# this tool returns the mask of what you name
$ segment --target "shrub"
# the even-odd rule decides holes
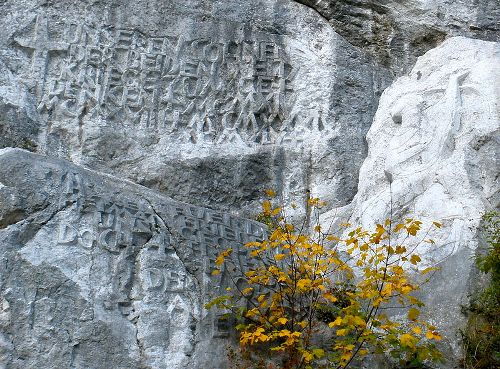
[[[395,236],[406,241],[417,236],[423,224],[411,218],[394,225],[390,218],[371,231],[343,223],[345,237],[337,236],[323,229],[319,223],[319,209],[325,204],[316,198],[309,199],[308,206],[316,221],[309,235],[305,223],[297,227],[288,222],[284,210],[271,204],[275,192],[268,190],[270,199],[264,202],[259,219],[269,226],[269,239],[246,244],[250,268],[244,272],[236,269],[231,247],[219,254],[213,274],[218,274],[222,269],[231,276],[232,285],[227,288],[227,294],[219,296],[206,305],[207,309],[215,307],[222,310],[237,323],[235,327],[239,333],[240,352],[236,361],[234,349],[230,355],[239,368],[282,368],[287,369],[346,368],[370,354],[389,354],[402,365],[417,367],[426,360],[438,360],[442,357],[433,342],[442,339],[435,327],[420,318],[420,308],[424,304],[412,294],[420,288],[410,277],[408,270],[421,262],[421,257],[403,242],[394,243]],[[405,321],[399,321],[387,314],[389,308],[396,305],[405,311]],[[424,275],[436,269],[429,267],[419,272]]]
[[[489,284],[473,296],[469,305],[464,311],[468,317],[467,326],[463,334],[464,356],[463,364],[464,368],[483,369],[500,368],[500,217],[498,212],[491,212],[483,215],[483,230],[486,237],[487,248],[484,253],[478,256],[476,260],[479,270],[489,276]]]

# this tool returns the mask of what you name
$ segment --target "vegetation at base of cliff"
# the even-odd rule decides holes
[[[267,190],[269,199],[263,202],[261,219],[269,226],[269,239],[245,244],[249,269],[241,272],[237,267],[241,252],[235,252],[230,248],[222,251],[215,260],[216,268],[212,274],[226,281],[226,293],[216,297],[206,305],[207,309],[216,308],[235,324],[239,339],[239,349],[230,350],[229,359],[234,369],[296,369],[331,368],[340,369],[356,367],[366,355],[388,355],[402,368],[424,368],[423,363],[442,359],[434,343],[442,338],[434,326],[421,317],[420,309],[424,304],[414,295],[420,286],[411,279],[410,271],[421,263],[421,257],[415,252],[418,242],[412,244],[412,240],[422,239],[432,245],[434,242],[421,236],[422,222],[414,219],[406,219],[395,225],[390,218],[371,231],[346,224],[341,225],[342,230],[338,236],[322,228],[319,221],[319,209],[325,204],[317,198],[308,199],[309,212],[315,220],[311,233],[306,232],[307,224],[297,227],[288,222],[284,208],[273,204],[275,191]],[[426,275],[437,268],[427,267],[420,270],[420,275]],[[388,312],[393,308],[398,309],[397,319]],[[429,227],[442,227],[438,222]]]
[[[500,369],[500,363],[500,213],[491,211],[483,216],[485,234],[488,247],[485,253],[477,257],[476,261],[480,271],[488,275],[488,285],[472,297],[470,304],[464,311],[468,318],[466,328],[463,332],[463,342],[464,350],[463,369]]]

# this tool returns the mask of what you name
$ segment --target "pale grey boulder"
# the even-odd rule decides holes
[[[226,272],[216,277],[211,275],[217,253],[230,246],[234,248],[234,259],[241,269],[246,269],[245,251],[240,247],[243,243],[264,238],[265,229],[262,224],[223,213],[176,202],[144,187],[110,176],[87,170],[65,161],[49,158],[17,149],[2,149],[0,154],[0,361],[4,368],[15,369],[42,368],[46,369],[151,368],[163,369],[192,368],[222,368],[226,360],[225,349],[230,332],[226,322],[220,321],[217,315],[204,309],[203,305],[229,285]]]
[[[369,154],[361,167],[357,194],[350,205],[324,215],[324,223],[329,224],[336,219],[349,218],[350,223],[369,228],[392,216],[394,224],[406,218],[416,218],[423,222],[421,236],[410,242],[423,261],[418,266],[419,271],[432,265],[440,268],[423,287],[418,296],[426,303],[425,315],[443,334],[442,348],[448,361],[443,367],[452,368],[461,358],[461,330],[466,322],[461,307],[466,306],[477,275],[474,259],[480,245],[481,218],[483,213],[500,208],[500,188],[498,180],[500,134],[500,44],[462,37],[454,37],[420,57],[409,75],[398,78],[383,94],[373,123],[367,136]],[[441,222],[442,228],[433,228],[432,221]],[[403,236],[392,241],[403,242]],[[409,263],[408,268],[416,268]]]

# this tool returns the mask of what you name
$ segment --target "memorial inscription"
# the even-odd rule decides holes
[[[236,36],[232,39],[194,38],[190,39],[175,35],[150,35],[135,29],[115,29],[111,27],[94,27],[78,24],[55,24],[52,28],[59,32],[51,32],[51,22],[41,13],[20,33],[14,36],[14,44],[27,52],[31,60],[30,78],[34,81],[39,112],[51,119],[68,119],[86,116],[103,118],[109,124],[168,135],[192,143],[202,142],[220,143],[237,140],[248,144],[257,143],[262,144],[273,143],[277,136],[293,130],[298,121],[306,120],[304,126],[318,125],[315,114],[294,110],[295,96],[293,87],[299,68],[290,61],[283,44],[283,35],[259,33],[250,37]]]
[[[176,329],[169,312],[165,313],[164,307],[177,305],[181,300],[183,308],[182,312],[193,327],[198,325],[203,339],[228,337],[229,331],[227,325],[216,312],[206,312],[201,307],[215,294],[220,293],[232,283],[224,270],[217,276],[212,275],[218,253],[229,246],[235,250],[231,256],[235,266],[243,271],[253,266],[248,264],[245,243],[264,239],[266,231],[263,225],[251,220],[238,218],[230,214],[181,203],[151,194],[141,194],[122,188],[112,188],[100,178],[88,175],[78,170],[68,170],[53,176],[53,187],[57,189],[56,202],[60,213],[54,224],[54,241],[58,247],[59,252],[78,255],[93,261],[86,264],[71,264],[70,268],[77,268],[74,274],[83,273],[88,275],[90,285],[106,281],[103,288],[91,292],[97,310],[103,309],[105,315],[118,312],[120,316],[137,325],[141,342],[148,345],[158,346],[149,330],[150,315],[169,324],[168,339],[162,343],[168,352],[170,345],[174,345],[173,333]],[[192,333],[190,332],[181,342],[190,342]],[[172,314],[180,310],[175,307]]]
[[[188,255],[198,262],[205,276],[209,276],[215,267],[216,256],[223,248],[232,247],[236,250],[233,255],[235,261],[242,269],[247,269],[246,252],[241,246],[245,243],[264,239],[266,230],[260,223],[207,209],[171,201],[161,203],[157,213],[150,203],[141,198],[132,200],[124,194],[97,194],[96,189],[99,184],[83,180],[81,174],[69,172],[62,176],[60,203],[70,208],[70,213],[58,225],[56,242],[60,245],[72,245],[87,248],[98,247],[118,256],[126,250],[137,252],[143,247],[163,255],[160,259],[176,254],[176,248],[180,245],[186,248],[184,255]],[[162,287],[176,291],[187,283],[186,276],[172,272],[164,273],[152,268],[148,274],[151,288]],[[164,286],[165,280],[169,282]]]

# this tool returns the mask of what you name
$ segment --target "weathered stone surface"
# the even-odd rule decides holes
[[[460,340],[459,330],[464,321],[459,308],[467,303],[469,279],[474,273],[474,256],[478,243],[477,234],[482,215],[487,211],[499,207],[500,201],[498,175],[499,159],[500,46],[496,43],[458,37],[449,39],[439,47],[428,52],[420,58],[409,75],[400,78],[383,93],[378,110],[367,137],[369,147],[368,156],[361,167],[358,192],[351,205],[331,213],[326,218],[339,214],[350,218],[351,223],[369,227],[392,216],[394,221],[410,217],[423,220],[424,234],[432,221],[442,222],[443,228],[432,230],[424,239],[434,239],[436,246],[422,241],[416,250],[423,258],[422,268],[435,264],[441,268],[422,289],[421,296],[427,305],[427,315],[445,335],[444,349],[451,368],[454,358],[458,357]]]
[[[413,66],[417,57],[422,55],[427,51],[439,45],[445,38],[453,36],[464,36],[477,38],[490,41],[500,41],[500,8],[497,0],[431,0],[349,0],[345,1],[327,0],[295,0],[314,9],[329,21],[335,31],[342,35],[352,44],[370,52],[380,64],[388,67],[395,76],[399,76],[408,72]]]
[[[44,155],[61,158],[144,185],[177,200],[241,214],[254,213],[264,188],[275,188],[286,201],[298,202],[297,214],[303,213],[308,191],[328,201],[335,208],[349,203],[359,189],[353,204],[337,210],[366,225],[387,215],[389,177],[392,181],[393,207],[397,216],[413,213],[424,219],[442,220],[446,227],[433,237],[445,248],[424,250],[426,263],[441,263],[442,273],[424,296],[428,304],[437,308],[432,318],[445,330],[450,351],[457,352],[458,305],[463,301],[475,246],[475,234],[482,210],[498,205],[498,186],[494,171],[498,166],[498,68],[497,44],[457,38],[423,56],[408,77],[403,77],[386,91],[367,142],[372,146],[359,177],[357,173],[368,151],[365,136],[371,124],[381,91],[394,77],[408,72],[417,57],[452,35],[465,35],[498,41],[499,8],[496,0],[461,1],[171,0],[57,0],[0,0],[0,148],[12,146],[35,150]],[[180,219],[191,218],[188,232],[170,210],[178,203],[144,188],[51,159],[11,150],[2,152],[0,162],[0,245],[1,249],[0,354],[0,368],[102,368],[208,368],[225,355],[213,324],[215,317],[203,317],[200,307],[209,285],[207,255],[195,258],[188,244],[212,227],[240,227],[226,215],[196,207],[183,208]],[[138,239],[124,238],[124,249],[109,245],[113,230],[92,215],[114,207],[110,214],[149,214]],[[172,293],[169,280],[179,284],[185,274],[185,290]],[[178,239],[165,239],[168,224],[176,225]],[[161,245],[169,240],[181,245],[173,251]]]
[[[32,150],[36,149],[36,141],[38,137],[39,129],[38,115],[35,106],[35,102],[32,95],[28,91],[21,81],[14,75],[0,59],[0,148],[7,147],[21,147]]]
[[[0,157],[0,367],[12,369],[47,368],[89,369],[108,368],[149,368],[153,369],[206,368],[220,369],[225,359],[224,351],[228,328],[214,316],[203,309],[203,304],[227,285],[227,275],[211,276],[216,255],[222,247],[234,246],[237,264],[246,269],[245,253],[237,245],[264,237],[264,227],[259,223],[174,201],[144,187],[91,171],[58,159],[51,159],[19,149],[1,149]]]
[[[13,75],[28,87],[38,112],[38,152],[64,157],[81,164],[130,179],[184,201],[234,210],[255,209],[262,188],[275,187],[288,198],[303,204],[307,189],[318,192],[337,206],[347,203],[354,196],[358,169],[365,155],[364,137],[372,120],[384,73],[375,69],[371,58],[336,34],[327,22],[311,9],[292,1],[161,0],[125,1],[118,4],[110,1],[70,1],[46,2],[7,0],[0,5],[0,12],[9,16],[0,19],[0,27],[6,31],[0,39],[0,57]]]

